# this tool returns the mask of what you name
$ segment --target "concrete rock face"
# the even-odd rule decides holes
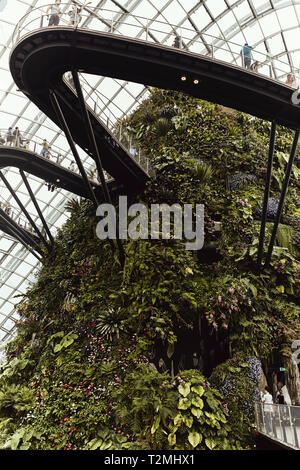
[[[300,376],[299,367],[296,363],[292,358],[291,358],[286,361],[286,383],[293,406],[294,405],[300,405]]]

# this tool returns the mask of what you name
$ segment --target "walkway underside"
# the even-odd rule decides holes
[[[75,195],[89,199],[91,198],[84,184],[81,176],[31,151],[15,147],[8,147],[0,146],[0,169],[14,167],[24,171],[45,181],[53,184],[57,187],[64,189]],[[102,192],[101,184],[90,181],[91,186],[94,188],[96,196],[101,200]],[[112,180],[107,183],[111,192],[115,192],[121,189],[123,186]]]
[[[197,97],[221,104],[253,115],[294,129],[298,128],[300,121],[300,106],[292,106],[291,99],[293,91],[290,87],[271,79],[218,60],[141,40],[122,37],[113,34],[62,27],[56,28],[44,28],[26,36],[18,43],[11,54],[10,63],[11,72],[19,88],[44,112],[59,125],[49,99],[49,89],[57,89],[64,97],[64,111],[70,114],[71,129],[76,141],[81,147],[90,149],[90,144],[82,128],[82,119],[76,97],[70,88],[63,83],[62,75],[73,67],[82,72],[135,82],[156,87],[181,91]],[[115,154],[108,152],[103,131],[96,124],[96,117],[91,115],[99,144],[103,141],[100,147],[105,170],[117,179],[142,179],[146,176],[137,169],[137,165],[127,158],[123,159],[120,155],[120,148]],[[193,79],[199,79],[199,85],[194,84]],[[186,76],[188,80],[182,81],[181,76]]]

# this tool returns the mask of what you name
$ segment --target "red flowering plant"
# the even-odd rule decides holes
[[[263,289],[261,285],[253,283],[252,279],[245,278],[239,279],[229,276],[224,277],[220,276],[213,281],[210,287],[210,291],[203,306],[204,312],[208,321],[216,331],[223,329],[228,330],[230,350],[238,349],[257,356],[266,357],[270,352],[270,348],[275,347],[274,336],[274,332],[276,331],[278,342],[281,336],[280,330],[283,319],[277,311],[273,313],[273,308],[271,300]]]
[[[249,287],[249,283],[234,281],[227,283],[224,277],[225,283],[216,290],[213,290],[213,295],[211,295],[207,304],[206,316],[209,322],[215,329],[222,328],[228,329],[229,325],[232,326],[241,319],[245,312],[250,312],[255,313],[255,309],[252,302],[254,285],[251,290]]]

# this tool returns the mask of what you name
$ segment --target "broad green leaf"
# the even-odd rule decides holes
[[[32,437],[34,433],[34,429],[33,428],[29,430],[24,434],[23,439],[23,441],[24,443],[30,440]]]
[[[191,405],[191,401],[189,399],[185,398],[182,398],[179,400],[178,409],[183,410],[187,410]]]
[[[202,409],[204,407],[204,403],[202,399],[198,396],[197,396],[193,398],[192,399],[192,404],[194,407]]]
[[[200,396],[202,396],[204,393],[204,388],[200,385],[196,385],[192,386],[191,390]]]
[[[63,346],[61,343],[57,343],[59,344],[55,345],[54,349],[54,353],[56,353],[62,350]]]
[[[214,440],[210,438],[206,438],[205,441],[205,443],[210,450],[213,450],[216,446],[217,445],[215,441]]]
[[[19,367],[20,371],[21,370],[25,369],[29,361],[27,360],[21,360],[18,367]]]
[[[191,409],[191,413],[196,417],[199,419],[203,412],[202,412],[200,408],[196,408],[192,407]]]
[[[66,348],[71,345],[74,341],[74,339],[72,338],[68,338],[70,339],[63,340],[63,347]]]
[[[159,428],[160,422],[161,419],[159,415],[157,416],[155,416],[153,424],[151,428],[151,434],[154,434],[157,430]]]
[[[190,392],[190,385],[187,383],[183,384],[185,385],[180,384],[178,387],[178,389],[179,393],[185,397],[187,397],[187,396]]]
[[[177,414],[175,418],[174,419],[174,425],[176,426],[180,426],[182,422],[183,418],[181,414]]]
[[[20,442],[20,441],[25,433],[26,432],[25,428],[21,429],[20,429],[15,432],[11,439],[10,444],[12,450],[16,450],[17,449]]]
[[[176,434],[172,433],[171,434],[170,433],[168,437],[168,441],[170,445],[170,446],[174,446],[176,443]]]
[[[56,363],[59,368],[64,362],[66,360],[64,359],[64,355],[62,354],[63,355],[59,355],[57,358]]]
[[[225,416],[221,414],[220,415],[219,413],[218,418],[222,423],[226,424],[227,422],[227,420]]]
[[[193,448],[197,447],[197,446],[202,440],[202,435],[196,432],[190,432],[188,436],[188,439]]]
[[[192,427],[193,423],[193,417],[191,416],[184,416],[183,419],[184,425],[185,423],[187,427],[190,428]]]
[[[29,443],[24,443],[20,446],[20,450],[27,450],[29,449],[31,444]]]
[[[103,442],[103,440],[98,438],[94,438],[93,440],[89,442],[88,446],[90,450],[95,450],[100,447]]]
[[[106,450],[110,448],[111,448],[112,444],[112,441],[110,440],[106,442],[105,441],[102,445],[101,443],[100,450]]]

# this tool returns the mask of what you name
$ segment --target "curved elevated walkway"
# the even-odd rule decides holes
[[[10,70],[19,89],[59,126],[63,127],[58,118],[51,102],[52,90],[59,97],[62,114],[66,118],[73,140],[95,160],[95,148],[85,125],[90,119],[104,169],[118,181],[128,188],[138,190],[144,186],[149,177],[145,172],[116,140],[111,132],[99,120],[92,110],[88,108],[88,118],[82,115],[80,98],[76,95],[75,90],[64,81],[63,76],[68,71],[74,71],[73,77],[78,82],[76,88],[80,90],[77,72],[104,76],[186,93],[194,97],[204,99],[248,113],[265,120],[272,121],[267,180],[264,202],[265,208],[269,195],[269,185],[271,177],[276,125],[282,125],[295,130],[295,135],[270,244],[265,264],[269,264],[289,182],[291,170],[295,157],[300,131],[300,106],[293,105],[292,98],[295,90],[279,81],[213,58],[140,39],[121,36],[111,33],[64,26],[38,28],[24,35],[15,45],[10,56]],[[265,217],[264,213],[261,230],[258,265],[261,266],[264,235]]]
[[[67,119],[70,130],[75,142],[93,158],[93,149],[85,130],[83,123],[83,117],[75,90],[63,81],[63,74],[73,68],[89,73],[102,73],[94,69],[94,64],[102,62],[102,58],[97,47],[91,47],[86,41],[86,31],[82,34],[71,29],[63,30],[53,30],[53,28],[45,28],[37,33],[31,34],[19,42],[12,52],[10,59],[11,72],[18,87],[33,102],[54,122],[61,128],[60,123],[50,101],[49,90],[54,90],[60,94],[62,110]],[[93,111],[89,108],[89,115],[97,142],[104,168],[115,180],[133,189],[142,188],[150,177],[115,138],[110,130],[101,122]],[[75,38],[80,35],[86,47],[81,47]],[[88,70],[90,66],[92,70]]]
[[[196,97],[218,103],[253,115],[295,129],[300,127],[300,106],[292,105],[291,98],[295,90],[275,80],[222,61],[171,47],[154,44],[144,40],[133,39],[108,33],[59,26],[55,28],[46,27],[27,34],[15,45],[10,57],[10,69],[16,84],[47,116],[59,125],[49,99],[49,89],[55,89],[64,95],[64,112],[72,118],[71,130],[77,143],[83,148],[90,149],[90,145],[81,127],[82,120],[76,95],[63,81],[62,77],[65,72],[74,68],[82,72],[135,82],[156,87],[181,91]],[[104,133],[92,112],[91,117],[100,147],[105,170],[118,180],[125,182],[146,179],[146,175],[141,172],[128,156],[122,155],[117,143],[118,152],[109,152],[106,140],[110,140],[109,131]],[[195,78],[200,83],[194,84]],[[183,75],[187,79],[182,81]]]
[[[58,164],[31,151],[18,147],[2,146],[0,148],[0,169],[14,167],[20,170],[24,171],[58,187],[70,192],[78,196],[90,199],[90,195],[85,185],[81,176],[63,167]],[[31,232],[23,228],[0,208],[0,230],[15,238],[21,237],[23,241],[34,249],[39,245],[41,240]],[[110,180],[107,184],[111,194],[117,193],[122,189],[122,185],[118,184],[114,180]],[[99,200],[103,198],[103,193],[101,184],[90,181],[91,186]]]

